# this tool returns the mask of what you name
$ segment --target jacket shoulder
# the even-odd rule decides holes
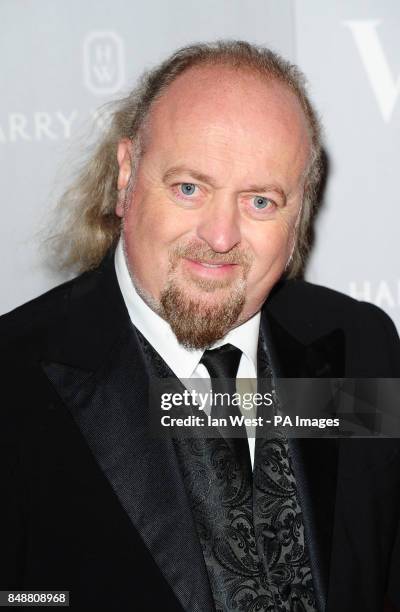
[[[15,353],[20,353],[26,348],[41,345],[53,330],[61,327],[67,314],[70,295],[78,277],[61,284],[5,314],[0,317],[0,345],[2,349],[2,354],[9,356]]]
[[[130,327],[130,320],[119,287],[115,271],[113,251],[110,250],[98,267],[87,271],[71,280],[60,285],[0,318],[0,346],[3,363],[12,358],[18,363],[32,364],[47,360],[73,364],[82,368],[95,367],[95,362],[98,366],[102,358],[121,333]]]
[[[392,339],[398,341],[398,334],[391,318],[380,308],[368,302],[363,302],[330,288],[300,280],[289,280],[279,283],[267,303],[269,312],[274,316],[285,322],[286,326],[300,334],[322,335],[334,327],[349,330],[368,331],[373,334],[379,332],[383,333]]]
[[[281,299],[295,298],[305,302],[311,307],[313,302],[328,305],[339,305],[353,307],[361,302],[337,290],[303,280],[295,279],[281,281],[276,287],[274,295],[274,299],[283,300]]]
[[[395,325],[388,315],[378,307],[370,303],[359,301],[338,291],[301,280],[289,280],[280,283],[272,293],[267,303],[267,311],[296,338],[305,344],[310,344],[338,329],[344,337],[347,348],[348,359],[352,361],[367,359],[377,362],[380,358],[389,365],[381,370],[392,374],[378,374],[382,376],[400,376],[400,341]]]
[[[280,283],[271,295],[270,307],[274,311],[286,316],[288,320],[301,320],[303,324],[312,325],[344,325],[353,323],[360,318],[369,322],[374,320],[395,330],[394,325],[389,316],[381,309],[373,304],[357,300],[336,290],[302,280],[288,280]]]

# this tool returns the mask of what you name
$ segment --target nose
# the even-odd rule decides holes
[[[214,196],[201,211],[200,219],[197,228],[197,237],[206,242],[215,252],[225,253],[230,251],[233,247],[240,243],[241,237],[239,219],[239,213],[235,199],[228,194],[219,193]]]

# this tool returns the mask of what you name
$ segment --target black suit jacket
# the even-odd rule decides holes
[[[207,612],[214,608],[201,549],[171,441],[151,439],[148,435],[148,372],[117,283],[111,256],[96,270],[58,287],[1,318],[2,401],[0,453],[0,589],[69,589],[72,610],[149,610]],[[376,612],[383,610],[390,572],[395,576],[393,549],[400,513],[400,459],[398,439],[374,440],[290,440],[319,610]],[[399,377],[400,367],[399,339],[389,318],[376,307],[301,281],[289,281],[276,288],[263,309],[262,324],[269,343],[274,369],[283,376]]]

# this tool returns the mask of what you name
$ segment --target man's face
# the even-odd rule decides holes
[[[123,237],[128,266],[135,285],[148,304],[169,322],[179,341],[188,347],[205,348],[226,334],[229,329],[248,319],[258,311],[284,270],[293,249],[303,193],[305,175],[310,152],[310,140],[305,116],[296,97],[283,85],[273,81],[267,83],[256,75],[223,67],[211,66],[191,69],[178,77],[152,108],[144,135],[144,150],[137,169],[134,186],[126,202],[121,198],[116,213],[123,218]],[[122,140],[118,148],[120,171],[118,186],[123,191],[127,186],[130,170],[130,143]]]

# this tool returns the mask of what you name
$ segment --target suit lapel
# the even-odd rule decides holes
[[[134,526],[138,531],[184,610],[196,612],[210,611],[214,608],[204,561],[173,446],[171,440],[152,439],[149,432],[150,410],[148,395],[148,376],[143,355],[134,330],[122,301],[112,265],[108,262],[96,273],[78,281],[72,295],[67,337],[62,350],[52,351],[58,358],[57,362],[51,358],[51,347],[48,359],[42,364],[43,370],[69,409],[86,440],[97,462]]]
[[[315,593],[319,611],[325,610],[327,598],[336,495],[338,452],[338,440],[333,438],[316,439],[290,438],[289,446],[303,518],[310,559],[310,567],[312,574]],[[277,310],[267,303],[261,321],[261,331],[266,340],[266,348],[274,377],[299,378],[337,377],[344,376],[344,333],[340,330],[333,330],[320,337],[312,338],[307,342],[298,339]]]

